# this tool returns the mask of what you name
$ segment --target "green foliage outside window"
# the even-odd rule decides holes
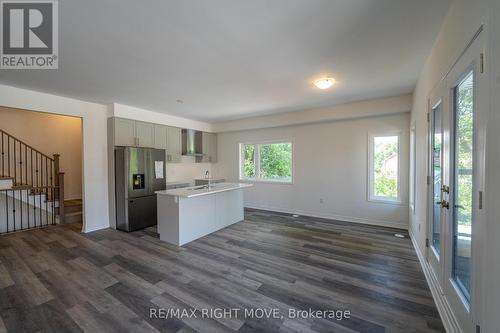
[[[290,143],[280,143],[278,144],[264,144],[260,145],[260,176],[262,179],[281,180],[286,179],[290,180],[292,173],[292,148]]]
[[[243,145],[243,178],[252,179],[283,181],[291,181],[292,177],[292,143],[274,143],[272,144],[260,144],[256,145],[250,144]]]
[[[379,197],[398,199],[398,163],[397,165],[398,157],[398,136],[390,136],[386,137],[374,137],[374,159],[373,163],[374,169],[373,168],[374,176],[374,196]]]
[[[253,145],[245,145],[244,148],[244,177],[247,178],[254,178],[255,176],[255,146]]]
[[[471,75],[457,87],[456,101],[457,105],[456,110],[456,154],[458,171],[457,180],[458,184],[454,185],[457,187],[457,201],[459,209],[457,210],[459,225],[471,226],[472,214],[472,209],[473,177],[472,173],[473,167],[473,76]]]

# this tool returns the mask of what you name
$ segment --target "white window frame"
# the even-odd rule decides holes
[[[417,158],[416,151],[416,124],[417,123],[413,122],[410,131],[410,166],[409,175],[410,179],[409,190],[409,204],[411,213],[415,216],[416,210],[416,156]]]
[[[399,205],[403,204],[402,193],[402,186],[401,153],[401,149],[402,131],[383,131],[385,132],[368,133],[368,172],[367,201],[373,202]],[[374,147],[374,139],[377,137],[387,137],[390,136],[398,136],[398,174],[397,178],[398,190],[398,194],[397,198],[377,196],[374,193]]]
[[[283,139],[285,140],[280,140],[243,142],[239,143],[239,180],[245,182],[265,183],[280,184],[287,184],[289,185],[294,184],[294,145],[294,140],[290,139]],[[292,148],[291,165],[291,180],[282,180],[284,181],[269,179],[263,179],[259,177],[260,171],[260,148],[259,146],[265,144],[291,144]],[[248,178],[244,177],[244,145],[254,145],[254,158],[256,178]]]

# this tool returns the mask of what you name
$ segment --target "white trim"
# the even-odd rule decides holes
[[[420,249],[412,231],[410,227],[409,232],[410,238],[416,253],[425,276],[435,303],[437,308],[446,331],[446,332],[451,333],[462,333],[458,322],[452,311],[451,307],[446,298],[441,292],[439,286],[438,280],[428,262],[426,261],[424,256]]]
[[[82,233],[88,233],[100,230],[108,229],[111,227],[97,227],[93,228],[84,228],[82,229]]]
[[[306,216],[328,219],[346,222],[359,223],[363,224],[372,225],[395,228],[407,230],[410,228],[408,222],[368,219],[356,217],[352,217],[334,214],[319,214],[315,212],[307,210],[290,209],[281,207],[279,207],[245,203],[245,208],[257,209],[292,214],[296,214]]]
[[[410,128],[410,151],[409,182],[409,203],[410,213],[414,216],[416,213],[416,156],[417,158],[416,151],[417,145],[416,140],[417,136],[416,121],[412,121]]]
[[[367,185],[367,201],[371,202],[380,203],[399,205],[406,205],[406,202],[403,201],[402,188],[402,178],[401,167],[402,163],[401,150],[401,143],[403,132],[399,130],[395,130],[391,131],[371,132],[368,133],[368,160],[367,164],[368,168]],[[373,176],[374,170],[374,137],[388,137],[391,136],[398,136],[398,171],[397,178],[398,194],[397,198],[382,197],[374,195],[374,180]]]

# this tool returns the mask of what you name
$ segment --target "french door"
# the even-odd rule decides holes
[[[448,175],[444,174],[449,170],[449,161],[445,161],[446,154],[449,150],[449,136],[450,130],[449,123],[444,120],[449,118],[449,109],[444,107],[448,104],[445,92],[445,84],[440,84],[432,94],[430,99],[428,147],[429,151],[428,182],[428,205],[429,209],[428,213],[429,229],[427,245],[428,245],[428,260],[440,288],[444,285],[444,271],[445,251],[443,242],[446,235],[447,215],[445,210],[448,203],[445,199],[449,186]]]
[[[484,66],[483,36],[480,32],[441,83],[431,95],[429,111],[429,138],[428,142],[429,158],[428,217],[429,222],[427,258],[440,288],[440,292],[445,296],[463,332],[475,332],[475,326],[480,323],[479,312],[481,287],[479,272],[481,246],[478,241],[482,236],[483,221],[482,212],[482,196],[484,185],[484,148],[485,110],[487,110],[486,81]]]

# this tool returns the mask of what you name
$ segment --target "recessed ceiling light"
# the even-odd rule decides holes
[[[330,88],[335,82],[335,79],[331,78],[322,78],[324,79],[320,79],[314,82],[314,85],[318,88],[323,90],[326,89]]]

